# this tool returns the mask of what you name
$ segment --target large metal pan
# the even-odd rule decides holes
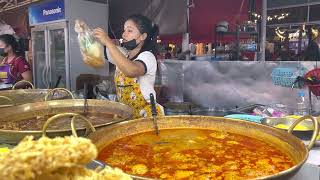
[[[286,154],[291,157],[295,164],[292,168],[286,170],[279,173],[268,176],[257,178],[260,179],[287,179],[294,175],[299,170],[306,160],[308,156],[308,152],[312,147],[319,131],[318,122],[315,118],[308,116],[298,119],[291,127],[288,132],[267,126],[260,124],[239,120],[235,120],[218,117],[190,116],[167,116],[167,117],[158,117],[158,125],[160,129],[192,128],[209,129],[220,131],[223,129],[224,131],[247,136],[266,142],[273,145]],[[105,147],[111,143],[121,138],[138,133],[149,131],[153,131],[153,122],[151,118],[147,118],[145,119],[138,119],[130,120],[109,126],[94,132],[88,137],[94,142],[97,147],[99,152]],[[307,147],[304,144],[300,139],[291,134],[293,129],[297,124],[306,119],[310,119],[314,122],[315,130],[311,142]]]
[[[72,94],[69,90],[61,88],[57,88],[55,89],[26,89],[8,90],[0,91],[0,108],[11,106],[24,104],[28,103],[39,102],[54,99],[66,99],[70,98],[74,99]]]
[[[32,135],[37,138],[41,137],[42,131],[41,132],[42,127],[45,123],[48,118],[54,115],[62,113],[76,113],[81,114],[88,117],[93,117],[93,122],[96,117],[97,119],[96,124],[93,123],[95,128],[103,127],[113,123],[119,122],[131,118],[132,114],[132,110],[130,107],[123,104],[105,100],[87,100],[87,105],[85,105],[85,100],[78,99],[74,100],[67,99],[69,100],[56,100],[44,102],[29,103],[27,104],[12,107],[2,108],[0,111],[1,115],[0,120],[0,124],[2,129],[0,129],[0,143],[12,144],[16,144],[24,137],[28,135]],[[13,130],[3,129],[7,123],[13,124],[21,122],[25,122],[25,120],[33,120],[37,117],[37,120],[32,122],[39,123],[39,129],[25,130]],[[63,129],[49,129],[46,131],[49,137],[71,135],[71,130],[69,125],[66,126],[63,126]],[[78,133],[81,135],[85,135],[85,126],[77,126]],[[29,124],[25,123],[28,127]]]

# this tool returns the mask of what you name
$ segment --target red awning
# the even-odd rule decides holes
[[[223,0],[225,1],[217,0],[195,0],[195,8],[190,8],[190,23],[189,27],[190,35],[190,42],[196,43],[197,42],[206,42],[204,43],[214,42],[214,28],[216,24],[220,21],[225,21],[229,22],[230,26],[230,31],[234,31],[235,29],[236,22],[242,23],[248,20],[248,4],[249,0]],[[182,35],[172,35],[171,36],[165,35],[161,36],[161,39],[165,42],[170,42],[181,43]],[[261,11],[262,0],[256,0],[256,5],[257,13]],[[229,36],[224,38],[225,41],[230,41],[236,38]],[[240,7],[242,3],[242,8]]]
[[[191,42],[214,42],[214,29],[216,24],[220,21],[227,21],[230,25],[229,30],[235,31],[235,26],[237,22],[242,23],[248,20],[248,0],[222,0],[224,1],[216,0],[196,0],[195,3],[195,8],[191,8],[190,13],[190,36]],[[257,9],[261,10],[261,4],[261,0],[257,0]]]

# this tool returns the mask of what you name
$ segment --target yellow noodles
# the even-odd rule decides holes
[[[95,171],[86,169],[84,166],[97,157],[97,150],[95,146],[89,139],[72,137],[65,137],[63,138],[59,137],[52,139],[45,137],[40,138],[39,140],[35,141],[32,136],[28,136],[23,140],[12,150],[0,156],[0,177],[6,177],[7,180],[27,180],[31,179],[42,180],[58,179],[65,180],[63,179],[69,180],[73,179],[82,180],[90,179],[97,180],[104,179],[102,180],[116,179],[131,179],[131,177],[123,173],[118,169],[114,170],[110,168],[106,168],[99,173]]]

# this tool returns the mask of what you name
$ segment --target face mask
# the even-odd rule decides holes
[[[6,54],[4,50],[4,48],[0,48],[0,56],[5,56]]]
[[[132,50],[136,48],[139,44],[136,43],[136,39],[131,40],[126,42],[121,43],[121,46],[127,49],[128,50]]]

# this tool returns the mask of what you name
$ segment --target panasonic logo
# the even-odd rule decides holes
[[[45,16],[61,13],[62,11],[63,10],[59,7],[55,9],[45,10],[43,10],[43,16]]]

